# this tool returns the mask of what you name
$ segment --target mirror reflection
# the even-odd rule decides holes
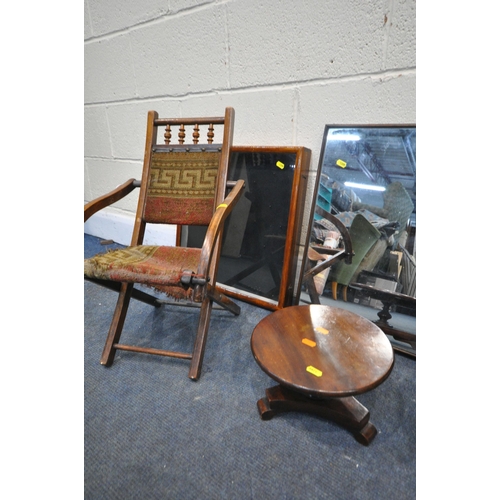
[[[394,344],[411,353],[415,352],[416,280],[416,129],[415,125],[345,126],[326,125],[318,170],[316,206],[311,232],[309,258],[317,263],[328,257],[320,251],[326,248],[343,249],[346,229],[352,243],[352,264],[340,253],[326,270],[314,276],[314,289],[319,297],[319,302],[350,309],[376,322],[390,337]]]

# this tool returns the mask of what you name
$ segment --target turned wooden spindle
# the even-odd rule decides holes
[[[179,142],[180,145],[184,144],[185,134],[185,128],[183,124],[181,124],[179,128],[178,136]]]
[[[197,124],[194,125],[193,136],[193,144],[198,144],[200,135],[199,132],[199,125]]]
[[[214,133],[214,126],[213,124],[209,124],[207,136],[208,140],[208,143],[211,144],[213,143]]]
[[[166,145],[168,145],[170,144],[171,136],[171,128],[169,124],[167,124],[166,127],[164,135],[164,141]]]

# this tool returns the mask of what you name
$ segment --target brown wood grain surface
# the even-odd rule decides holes
[[[311,396],[326,398],[331,397],[341,397],[360,394],[372,389],[384,381],[390,374],[394,361],[393,347],[381,329],[370,321],[347,310],[321,305],[305,305],[288,307],[277,311],[264,318],[253,331],[251,342],[252,351],[256,361],[265,373],[283,385]]]

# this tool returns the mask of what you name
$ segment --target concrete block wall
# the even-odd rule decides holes
[[[141,178],[147,110],[154,109],[162,116],[221,115],[226,106],[234,107],[236,111],[234,145],[261,145],[306,146],[312,150],[312,166],[317,167],[325,124],[416,123],[416,0],[189,0],[121,0],[115,3],[104,0],[85,0],[85,174],[84,197],[88,201],[112,189],[130,177]],[[113,229],[113,225],[132,224],[137,198],[132,195],[86,223],[86,232],[125,243],[129,243],[130,233],[122,240],[121,229]]]

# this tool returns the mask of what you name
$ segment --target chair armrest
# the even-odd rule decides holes
[[[243,180],[239,180],[234,183],[234,186],[224,200],[216,209],[207,230],[205,238],[203,243],[198,271],[198,275],[206,276],[209,268],[216,242],[224,226],[224,222],[231,212],[239,199],[243,193],[245,184]],[[233,181],[227,185],[229,185],[229,186],[233,185]]]
[[[98,211],[122,199],[137,187],[140,187],[141,181],[130,179],[112,191],[97,198],[84,205],[84,222]]]

